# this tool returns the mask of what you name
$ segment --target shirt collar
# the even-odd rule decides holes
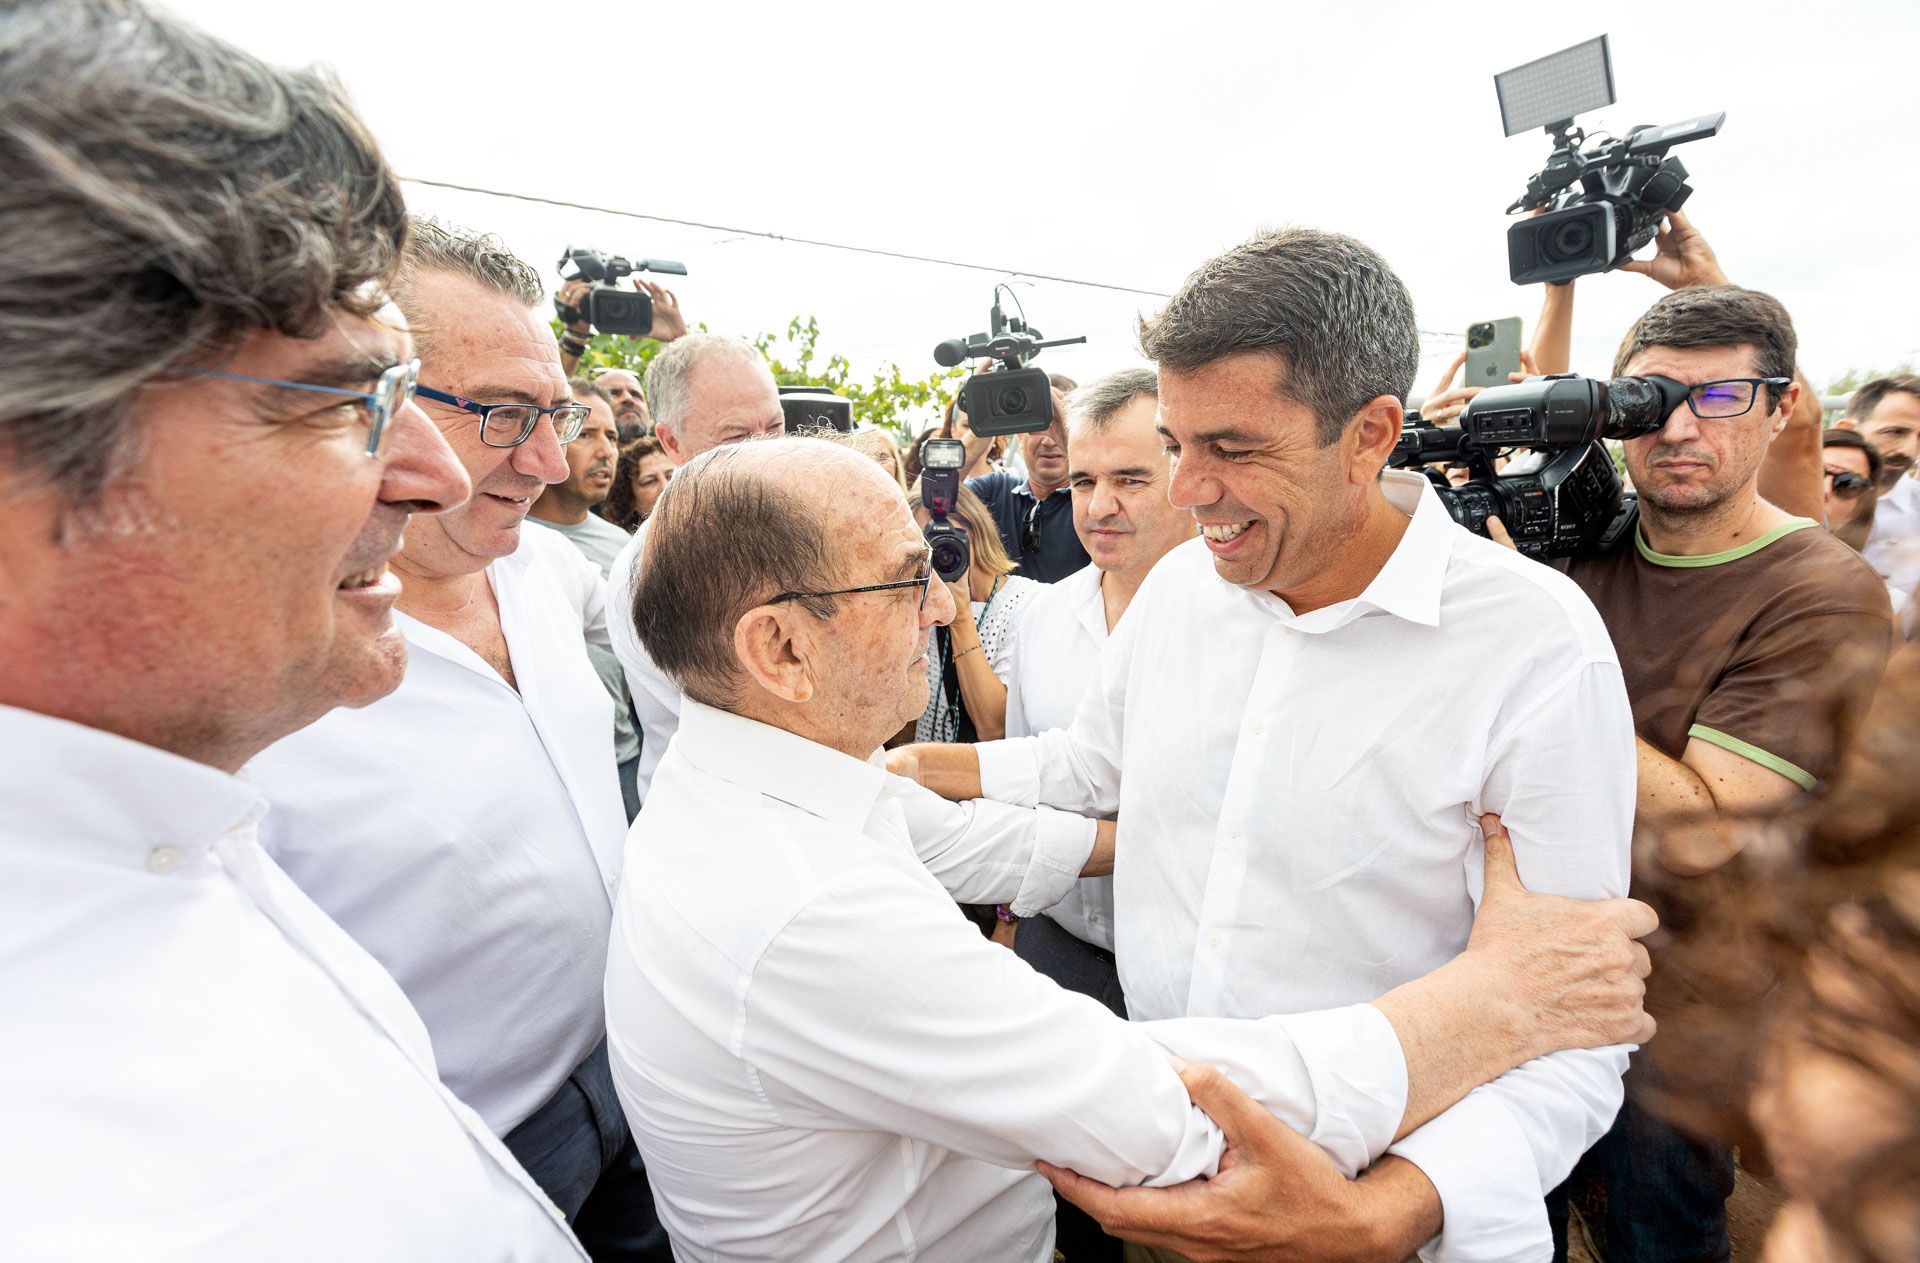
[[[1011,494],[1022,496],[1030,500],[1036,499],[1031,486],[1030,479],[1026,477],[1019,477],[1015,482]],[[1057,488],[1047,497],[1048,501],[1058,498],[1062,492],[1066,492],[1070,495],[1070,487],[1064,484]]]
[[[858,830],[865,825],[887,780],[885,769],[849,756],[796,734],[683,697],[674,745],[683,758],[701,770],[835,824]]]
[[[0,832],[11,844],[45,838],[65,848],[88,847],[104,857],[146,865],[157,848],[170,847],[188,857],[207,852],[221,836],[254,823],[265,810],[265,800],[248,781],[211,767],[98,729],[12,707],[0,706],[0,749],[7,749],[9,790],[0,800]]]
[[[1081,570],[1059,581],[1056,586],[1067,589],[1066,595],[1071,602],[1075,616],[1082,628],[1097,642],[1104,642],[1107,636],[1105,607],[1102,589],[1103,572],[1090,563]]]
[[[1445,576],[1458,528],[1423,473],[1389,470],[1381,475],[1382,490],[1391,506],[1410,515],[1410,521],[1392,555],[1359,596],[1306,614],[1292,615],[1281,601],[1268,597],[1269,602],[1291,626],[1302,632],[1319,633],[1336,630],[1371,611],[1379,611],[1423,626],[1438,626]]]

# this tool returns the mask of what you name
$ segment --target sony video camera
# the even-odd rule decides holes
[[[1397,468],[1420,468],[1428,475],[1456,523],[1485,536],[1488,516],[1499,516],[1520,552],[1536,559],[1602,553],[1612,548],[1637,519],[1637,503],[1622,494],[1622,479],[1602,439],[1626,439],[1656,432],[1687,396],[1690,387],[1666,377],[1624,377],[1603,381],[1568,374],[1534,378],[1519,384],[1486,388],[1470,401],[1457,426],[1440,427],[1410,415],[1388,465]],[[1471,476],[1461,487],[1448,486],[1443,470],[1446,464],[1464,465]],[[1525,450],[1501,471],[1495,461],[1507,448]]]
[[[583,280],[593,283],[581,308],[576,308],[555,299],[556,311],[565,325],[585,319],[596,332],[635,337],[647,337],[653,325],[653,298],[643,290],[618,288],[614,283],[631,274],[644,271],[684,276],[688,271],[683,263],[660,259],[631,260],[594,250],[569,248],[557,267],[564,281]]]
[[[967,413],[970,426],[975,435],[995,436],[1043,431],[1052,425],[1051,385],[1046,372],[1026,366],[1044,348],[1086,342],[1085,336],[1047,341],[1021,317],[1005,318],[996,293],[990,313],[990,332],[939,342],[933,356],[942,367],[955,367],[969,359],[990,358],[995,362],[989,369],[970,377],[963,387],[959,406]]]
[[[1556,143],[1545,167],[1529,179],[1525,193],[1508,208],[1509,215],[1539,209],[1543,213],[1513,224],[1508,233],[1510,275],[1513,283],[1559,282],[1620,267],[1655,236],[1666,212],[1680,210],[1692,193],[1685,166],[1667,153],[1670,147],[1715,135],[1726,121],[1724,111],[1667,126],[1636,126],[1624,136],[1586,147],[1587,135],[1573,125],[1574,115],[1615,102],[1608,36],[1603,36],[1494,76],[1507,136],[1542,126]]]
[[[965,444],[960,440],[933,438],[922,443],[921,500],[931,520],[922,530],[931,550],[931,566],[944,582],[958,582],[967,574],[970,564],[970,547],[967,534],[948,519],[957,501],[960,489],[960,473],[966,462]]]

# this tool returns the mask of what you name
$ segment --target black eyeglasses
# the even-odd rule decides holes
[[[532,435],[542,416],[551,415],[558,442],[568,444],[578,436],[591,411],[588,405],[571,402],[545,408],[520,403],[482,404],[439,390],[418,386],[415,391],[420,397],[476,414],[480,417],[482,443],[495,448],[510,448],[522,444]]]
[[[791,591],[781,593],[771,598],[767,603],[774,604],[805,598],[819,598],[905,589],[920,586],[919,608],[923,610],[938,575],[930,565],[930,553],[922,559],[923,572],[910,579],[829,591]]]
[[[368,419],[367,456],[377,457],[383,454],[390,421],[394,413],[406,406],[418,389],[417,382],[420,361],[415,359],[390,366],[378,375],[374,390],[370,392],[213,370],[177,370],[181,376],[205,377],[266,385],[362,400]]]
[[[1829,482],[1832,493],[1843,499],[1850,500],[1857,498],[1866,491],[1869,485],[1869,478],[1851,471],[1826,469],[1824,473]]]
[[[1028,512],[1020,537],[1020,545],[1023,556],[1035,553],[1039,550],[1042,540],[1042,523],[1039,515],[1044,501],[1036,498]]]
[[[1730,419],[1746,415],[1752,409],[1760,386],[1776,389],[1791,384],[1792,378],[1787,377],[1725,379],[1696,385],[1689,390],[1686,401],[1695,416],[1704,419]]]

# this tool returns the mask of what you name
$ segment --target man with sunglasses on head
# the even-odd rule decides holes
[[[552,1261],[584,1258],[549,1201],[481,1119],[441,1084],[427,1031],[395,981],[272,862],[256,832],[278,807],[238,771],[262,749],[338,708],[374,705],[400,683],[408,652],[393,614],[400,542],[467,498],[470,480],[413,396],[418,348],[388,297],[408,234],[400,187],[362,123],[323,74],[279,70],[133,0],[44,0],[0,7],[0,528],[0,750],[6,751],[0,801],[0,1042],[0,1258],[243,1261],[281,1259]],[[375,790],[349,784],[369,814],[383,809]]]
[[[446,1085],[475,1109],[559,1206],[596,1260],[670,1258],[637,1152],[615,1101],[605,1052],[601,984],[626,822],[613,745],[613,704],[585,650],[608,645],[605,582],[598,568],[556,532],[522,528],[532,502],[570,474],[565,452],[591,414],[564,377],[535,272],[491,238],[416,218],[395,297],[420,337],[420,399],[474,487],[465,504],[412,526],[393,565],[405,583],[395,617],[411,651],[404,680],[392,695],[359,711],[339,711],[260,754],[250,771],[276,805],[261,830],[268,849],[294,880],[393,975],[426,1022]]]
[[[1793,516],[1761,496],[1762,464],[1806,389],[1795,376],[1796,337],[1788,313],[1774,297],[1728,284],[1708,252],[1701,266],[1671,276],[1677,287],[1636,321],[1616,353],[1615,375],[1662,375],[1693,387],[1658,432],[1626,441],[1623,459],[1638,495],[1639,523],[1630,540],[1608,554],[1562,563],[1599,611],[1619,654],[1637,729],[1637,827],[1653,839],[1659,863],[1678,875],[1706,874],[1734,859],[1756,815],[1773,815],[1833,774],[1847,735],[1877,687],[1892,641],[1887,589],[1859,556],[1810,518]],[[1635,1061],[1620,1116],[1550,1199],[1560,1257],[1564,1257],[1569,1195],[1612,1258],[1644,1263],[1687,1263],[1728,1258],[1725,1200],[1733,1190],[1735,1164],[1728,1148],[1698,1143],[1667,1124],[1648,1105],[1658,1067]],[[1676,254],[1684,221],[1663,238],[1662,255]],[[1656,972],[1652,1009],[1665,1004]]]
[[[1057,385],[1051,391],[1053,422],[1046,430],[1018,435],[1027,475],[1024,480],[1016,473],[1000,469],[968,480],[967,486],[989,507],[1009,555],[1018,564],[1020,576],[1052,584],[1085,568],[1091,562],[1073,527],[1072,502],[1068,485],[1066,418],[1068,409],[1065,395]]]

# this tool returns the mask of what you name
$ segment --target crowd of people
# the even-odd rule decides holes
[[[767,361],[743,338],[691,330],[674,293],[646,279],[659,347],[643,371],[591,370],[578,281],[553,294],[494,235],[412,215],[375,139],[325,75],[277,68],[136,0],[23,0],[0,17],[0,725],[7,761],[0,896],[0,1258],[25,1259],[1344,1261],[1563,1261],[1581,1233],[1612,1263],[1725,1261],[1737,1170],[1778,1196],[1768,1263],[1920,1261],[1920,660],[1911,647],[1920,575],[1920,376],[1875,378],[1827,425],[1782,301],[1730,281],[1701,231],[1676,211],[1637,271],[1654,283],[1608,374],[1670,377],[1686,391],[1658,431],[1616,445],[1639,518],[1618,548],[1541,562],[1454,523],[1428,472],[1390,469],[1420,360],[1412,299],[1386,258],[1337,231],[1270,230],[1201,264],[1139,331],[1144,365],[1052,384],[1050,425],[1027,435],[979,436],[957,397],[916,432],[790,433]],[[960,441],[965,573],[935,571],[920,464],[927,439]],[[1568,372],[1576,283],[1545,286],[1524,370]],[[1428,421],[1454,423],[1476,395],[1453,367],[1420,404]]]

